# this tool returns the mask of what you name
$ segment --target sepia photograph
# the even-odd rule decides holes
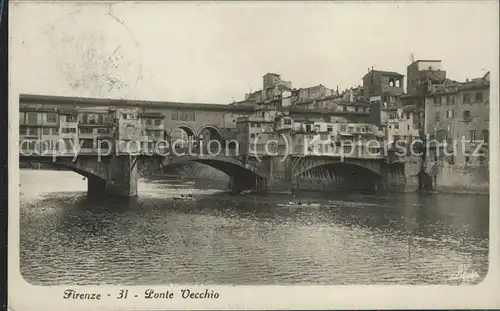
[[[60,286],[56,300],[84,300],[117,298],[218,300],[227,296],[213,286],[443,285],[452,288],[482,284],[490,270],[492,209],[498,209],[490,195],[490,180],[499,176],[491,154],[498,149],[498,78],[498,3],[493,1],[425,2],[147,2],[11,1],[10,6],[10,141],[12,187],[20,201],[9,209],[18,246],[9,269],[18,270],[23,281],[39,289]],[[88,286],[122,286],[121,291],[97,293],[83,290]],[[158,290],[153,287],[173,284],[206,286]],[[126,286],[139,286],[135,292]]]

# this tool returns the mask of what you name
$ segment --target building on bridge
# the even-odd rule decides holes
[[[34,161],[67,168],[88,178],[89,193],[106,193],[122,196],[133,196],[137,194],[137,182],[140,170],[158,170],[167,166],[194,163],[209,165],[229,175],[233,190],[252,189],[263,192],[272,189],[291,189],[295,177],[315,167],[332,166],[345,181],[352,185],[364,174],[374,188],[380,185],[388,189],[403,189],[407,183],[403,166],[387,166],[383,157],[364,154],[369,146],[352,147],[363,152],[348,157],[321,149],[316,153],[311,153],[308,148],[295,149],[300,144],[317,149],[314,144],[309,145],[308,139],[317,140],[321,143],[331,140],[346,140],[352,137],[363,142],[377,133],[368,123],[368,114],[361,112],[345,112],[320,109],[305,109],[301,107],[283,105],[284,96],[277,94],[261,103],[258,110],[244,106],[176,103],[22,95],[20,99],[20,125],[21,139],[31,138],[35,143],[41,139],[64,141],[82,148],[73,151],[79,156],[71,158],[72,154],[62,154],[53,161],[42,154],[20,154],[21,161]],[[239,154],[225,150],[225,154],[196,154],[190,155],[144,153],[150,146],[150,139],[157,143],[163,137],[171,140],[173,135],[178,129],[184,131],[188,138],[204,139],[205,134],[223,141],[235,137],[240,147]],[[105,147],[112,147],[112,153],[103,155],[99,152]],[[114,141],[111,146],[101,145],[111,137]],[[353,176],[351,169],[357,171]]]

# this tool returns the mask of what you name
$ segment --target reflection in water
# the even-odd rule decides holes
[[[461,264],[469,264],[483,279],[487,272],[488,256],[489,209],[487,196],[398,194],[371,195],[337,193],[326,196],[315,193],[305,198],[321,204],[320,208],[296,208],[275,206],[289,200],[288,196],[272,195],[264,197],[250,196],[235,197],[207,187],[179,182],[143,181],[139,188],[140,198],[129,200],[116,199],[92,200],[86,197],[86,182],[74,173],[57,171],[29,171],[21,170],[21,271],[26,280],[33,284],[145,284],[184,283],[249,284],[429,284],[438,283],[457,284],[449,278],[457,272]],[[176,201],[171,198],[179,194],[193,194],[197,201]]]

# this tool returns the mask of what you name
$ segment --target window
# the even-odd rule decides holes
[[[287,125],[291,125],[292,124],[292,120],[290,119],[284,119],[284,124]]]
[[[99,116],[98,114],[97,123],[99,124],[103,124],[104,122],[104,117],[101,113]]]
[[[311,125],[306,125],[306,132],[311,132]]]
[[[465,156],[465,163],[470,163],[470,157],[469,156]]]
[[[435,116],[435,121],[438,122],[440,121],[440,112],[438,111],[436,111]]]
[[[343,111],[347,111],[347,106],[343,106]]]
[[[145,121],[145,125],[149,126],[150,125],[152,124],[152,120],[150,119],[146,119]]]
[[[443,104],[446,105],[447,103],[447,96],[442,96],[442,100],[441,98]]]
[[[50,128],[43,128],[43,129],[42,132],[43,130],[43,135],[50,135]]]
[[[76,128],[62,128],[62,133],[76,133]],[[90,130],[88,129],[82,129],[80,130],[81,134],[83,131],[81,130]]]
[[[93,140],[89,139],[82,139],[82,145],[81,143],[82,148],[88,149],[92,149],[93,147]]]
[[[38,124],[38,114],[33,112],[28,112],[27,115],[27,124],[34,125]]]
[[[109,150],[111,147],[109,142],[105,140],[98,140],[98,144],[100,149],[103,150]]]
[[[27,135],[37,136],[38,134],[38,128],[26,128],[27,132]]]
[[[475,95],[475,101],[478,102],[482,102],[483,100],[483,93],[481,92],[477,92]]]
[[[347,128],[347,126],[345,125],[341,125],[340,128],[341,133],[342,132],[346,132]]]
[[[482,133],[482,139],[485,143],[489,143],[489,130],[483,130]]]
[[[470,137],[470,141],[474,142],[476,139],[476,132],[475,130],[471,130],[470,132],[469,130]]]
[[[452,118],[453,116],[453,111],[451,110],[447,110],[446,113],[446,117],[448,118]]]
[[[255,138],[255,134],[253,132],[250,136],[251,138]]]
[[[396,80],[395,85],[398,89],[400,86],[400,80]]]
[[[80,134],[89,134],[93,133],[93,129],[91,128],[80,128]]]
[[[179,111],[175,110],[173,111],[172,112],[172,120],[179,120],[179,117],[178,112]]]
[[[160,119],[155,119],[154,122],[156,126],[160,126],[162,122],[162,120]]]
[[[394,128],[395,129],[399,129],[399,123],[395,123]]]
[[[408,123],[407,128],[408,132],[410,129],[410,125]]]
[[[65,147],[64,145],[66,151],[73,151],[77,145],[77,143],[76,145],[72,139],[63,139],[64,143]]]
[[[463,119],[466,121],[470,121],[471,117],[470,111],[466,110],[463,113]]]
[[[65,121],[68,122],[76,122],[77,120],[77,115],[66,115],[65,117]]]
[[[435,104],[437,105],[441,105],[442,103],[442,97],[440,96],[436,96],[435,99]]]
[[[448,97],[448,104],[453,105],[454,103],[454,95],[453,97],[452,95]]]
[[[486,158],[484,154],[480,154],[482,155],[479,155],[479,162],[481,166],[482,166],[486,164],[487,164]]]
[[[57,114],[53,113],[47,113],[46,118],[47,122],[54,123],[57,121]]]
[[[102,134],[109,134],[110,132],[108,128],[98,128],[97,131],[97,133]]]
[[[410,114],[408,111],[406,114],[406,119],[410,119]]]
[[[455,163],[455,158],[452,154],[450,157],[449,155],[448,161],[449,159],[449,164],[452,165],[456,164]]]
[[[470,95],[469,93],[465,93],[464,95],[463,93],[463,103],[466,104],[470,103]]]
[[[20,135],[26,135],[26,131],[27,133],[26,128],[20,128],[20,133],[19,131]]]
[[[52,135],[58,135],[59,133],[59,129],[57,128],[52,128]]]
[[[332,132],[333,130],[334,129],[330,126],[328,126],[327,129],[328,132]]]
[[[351,127],[348,127],[348,132],[351,133],[353,132],[353,127],[349,126]]]

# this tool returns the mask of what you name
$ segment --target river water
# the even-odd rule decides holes
[[[287,202],[291,198],[285,195],[253,196],[232,196],[209,184],[178,181],[140,181],[138,198],[134,200],[110,199],[95,201],[86,197],[86,181],[76,173],[60,171],[21,170],[20,242],[21,272],[26,281],[40,285],[75,284],[81,285],[100,284],[225,284],[248,285],[297,284],[458,284],[452,278],[463,264],[480,276],[474,282],[480,282],[488,271],[489,196],[465,195],[372,194],[349,193],[301,194],[300,199],[321,203],[319,208],[277,207],[277,203]],[[176,194],[194,194],[196,201],[172,200]]]

